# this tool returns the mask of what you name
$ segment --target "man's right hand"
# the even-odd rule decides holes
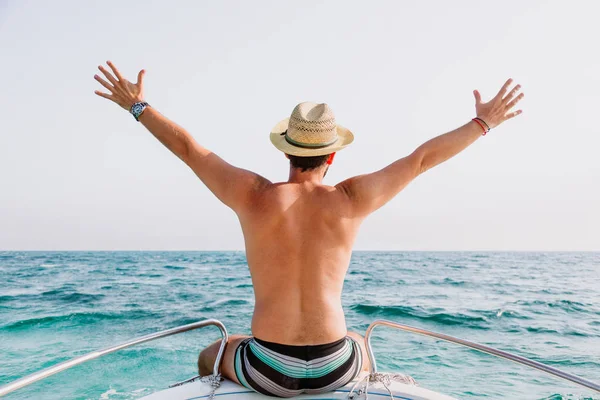
[[[106,81],[98,75],[94,75],[95,80],[96,80],[110,92],[110,94],[104,93],[97,90],[94,93],[104,98],[109,99],[128,111],[131,111],[131,108],[135,103],[144,101],[144,92],[143,79],[145,74],[145,70],[141,70],[138,75],[137,83],[133,83],[125,79],[111,61],[107,61],[108,66],[110,67],[113,73],[113,75],[101,65],[97,67],[104,75],[109,82]]]
[[[496,96],[493,99],[486,103],[482,103],[480,93],[476,90],[473,92],[476,100],[476,116],[484,121],[489,127],[491,129],[499,125],[503,122],[516,116],[522,113],[522,110],[510,112],[513,107],[524,97],[524,94],[522,93],[515,97],[515,96],[521,87],[518,83],[507,96],[506,94],[513,81],[512,79],[508,79]]]

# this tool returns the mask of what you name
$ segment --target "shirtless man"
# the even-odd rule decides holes
[[[508,80],[494,98],[485,104],[474,90],[476,118],[455,130],[430,140],[405,157],[376,172],[350,178],[334,186],[323,185],[322,181],[337,152],[351,143],[354,137],[349,130],[336,123],[331,109],[325,104],[301,103],[293,111],[291,117],[278,123],[270,135],[272,143],[291,161],[288,182],[274,183],[252,172],[232,166],[196,142],[189,133],[144,102],[143,80],[145,71],[140,71],[136,84],[127,81],[109,60],[110,71],[98,66],[106,80],[95,74],[95,78],[110,93],[94,92],[128,110],[164,145],[190,167],[202,181],[220,200],[237,214],[244,234],[246,253],[255,293],[255,306],[252,322],[253,337],[234,335],[228,341],[221,370],[225,377],[258,392],[287,398],[301,393],[319,393],[337,389],[355,378],[360,371],[369,369],[362,336],[347,331],[341,300],[342,287],[349,264],[354,241],[361,223],[366,217],[389,201],[417,176],[459,153],[488,131],[522,112],[511,110],[523,96],[518,85],[508,92],[513,80]],[[216,356],[220,340],[201,352],[198,362],[200,375],[210,375]]]

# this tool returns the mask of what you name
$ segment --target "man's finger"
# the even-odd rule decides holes
[[[114,92],[114,87],[112,86],[98,75],[94,75],[95,80],[99,81],[98,82],[112,93]]]
[[[498,97],[503,98],[507,91],[509,87],[512,83],[513,82],[512,78],[509,78],[505,83],[499,92],[497,96]]]
[[[121,80],[122,82],[123,78],[120,72],[116,67],[111,61],[107,61],[107,65],[109,66],[116,77],[120,82]]]
[[[97,90],[93,92],[95,93],[95,94],[101,97],[108,99],[112,101],[114,101],[113,96],[109,94],[104,93]]]
[[[507,102],[511,100],[521,88],[521,85],[517,85],[510,91],[511,92],[502,99],[506,102]]]
[[[145,75],[145,71],[143,68],[138,74],[137,83],[135,84],[139,85],[143,85],[143,80]]]
[[[117,80],[113,77],[111,73],[108,71],[102,66],[98,66],[98,68],[113,85],[113,86],[117,86],[118,84]]]
[[[474,90],[474,92],[473,93],[475,98],[476,104],[480,104],[481,102],[481,96],[479,92],[477,91],[479,90]]]
[[[507,104],[506,109],[506,110],[510,110],[511,109],[524,97],[524,93],[521,93],[515,98]]]
[[[522,110],[517,110],[517,111],[510,113],[506,115],[505,116],[505,121],[513,118],[522,113]]]

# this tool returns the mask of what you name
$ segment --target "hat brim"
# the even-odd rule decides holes
[[[289,118],[286,118],[278,123],[271,131],[270,136],[270,140],[277,149],[287,154],[303,157],[326,155],[341,150],[353,142],[354,136],[352,132],[346,128],[338,124],[336,126],[338,140],[334,143],[328,146],[319,148],[305,148],[296,146],[289,143],[285,138],[284,133],[287,131],[289,123]]]

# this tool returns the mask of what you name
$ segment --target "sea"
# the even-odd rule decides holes
[[[342,300],[349,329],[364,334],[369,324],[380,318],[463,338],[529,358],[599,383],[600,379],[600,252],[354,252],[344,286]],[[222,320],[230,333],[249,334],[254,300],[245,252],[0,252],[0,385],[74,357],[161,330],[211,318]],[[600,399],[600,394],[517,364],[443,341],[385,327],[375,328],[372,342],[379,370],[410,374],[419,385],[461,399]],[[129,348],[77,366],[4,397],[8,399],[137,399],[195,375],[198,352],[221,336],[215,327],[208,327]]]

